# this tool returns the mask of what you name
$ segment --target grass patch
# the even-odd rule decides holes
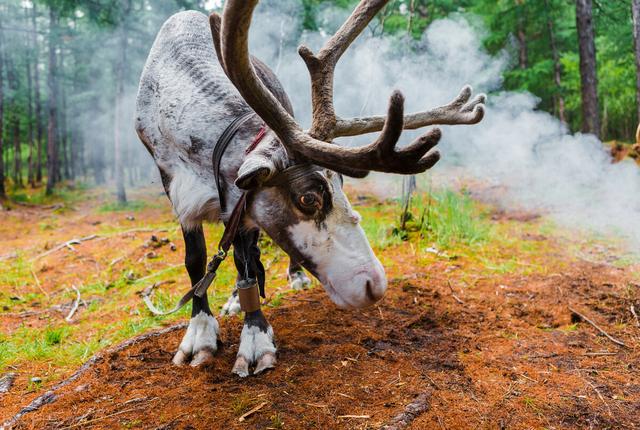
[[[151,206],[149,203],[141,200],[131,200],[124,203],[118,202],[109,202],[104,204],[98,208],[98,212],[102,213],[113,212],[137,212],[141,211],[146,208]]]
[[[467,193],[443,189],[431,193],[414,195],[410,204],[408,212],[396,215],[396,223],[392,230],[393,236],[403,241],[409,240],[413,233],[417,233],[423,241],[433,244],[439,249],[447,249],[457,246],[464,246],[471,247],[487,243],[492,237],[492,228],[485,213],[478,203],[474,202]],[[402,207],[398,201],[397,208]]]

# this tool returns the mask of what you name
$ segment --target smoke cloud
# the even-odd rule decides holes
[[[634,222],[640,211],[640,169],[630,160],[614,165],[604,146],[592,135],[572,134],[552,115],[535,109],[539,101],[533,94],[501,91],[501,75],[510,62],[506,52],[495,56],[489,55],[482,47],[484,31],[478,20],[472,16],[455,15],[433,23],[419,41],[395,37],[378,37],[379,29],[368,28],[342,58],[336,71],[335,100],[337,113],[344,117],[385,113],[391,90],[400,89],[406,96],[406,112],[422,110],[443,104],[454,98],[465,84],[471,84],[476,92],[490,92],[485,118],[480,124],[472,126],[443,126],[443,137],[439,147],[443,158],[430,173],[438,184],[457,187],[462,177],[482,182],[489,189],[500,190],[490,195],[500,206],[541,212],[564,226],[587,228],[598,234],[614,234],[630,239],[634,245],[640,244],[640,224]],[[297,118],[305,127],[310,124],[310,94],[308,72],[292,46],[299,41],[317,51],[347,16],[347,11],[326,8],[322,14],[322,28],[317,32],[294,33],[289,30],[298,27],[295,20],[301,15],[294,3],[266,2],[257,11],[251,33],[252,51],[274,68],[292,99]],[[372,175],[368,185],[384,183],[380,189],[389,189],[390,175]],[[364,144],[371,140],[371,135],[345,139],[340,143],[348,145]],[[418,132],[405,131],[402,142],[411,142]],[[399,191],[399,178],[395,176],[393,189]]]

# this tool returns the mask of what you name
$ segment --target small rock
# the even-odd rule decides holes
[[[135,221],[135,217],[131,215],[130,215],[126,217],[126,220],[131,221]]]
[[[144,256],[148,259],[153,259],[158,258],[158,256],[156,252],[150,251]]]
[[[87,384],[83,384],[78,386],[74,389],[75,392],[79,392],[86,391],[86,390],[88,386]]]
[[[177,249],[176,245],[174,243],[170,243],[170,250],[172,251],[176,251]]]
[[[42,378],[38,377],[33,377],[29,380],[33,383],[40,383],[42,382]]]

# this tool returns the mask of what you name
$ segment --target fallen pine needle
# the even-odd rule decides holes
[[[369,419],[372,417],[369,415],[342,415],[337,417],[338,418],[344,418],[361,419]]]
[[[569,310],[574,314],[581,318],[584,321],[588,323],[598,330],[601,333],[614,343],[623,347],[627,347],[625,343],[615,338],[609,334],[603,329],[601,328],[594,322],[584,315],[580,313],[569,306]]]
[[[329,406],[327,405],[320,404],[308,403],[303,403],[306,405],[318,408],[326,408]]]
[[[339,392],[337,393],[336,394],[341,396],[347,398],[354,400],[356,400],[355,398],[346,394],[340,393]]]
[[[78,308],[80,301],[80,296],[81,298],[80,292],[76,287],[75,285],[72,285],[72,289],[76,292],[76,298],[73,304],[72,308],[69,313],[65,319],[65,321],[70,322]]]
[[[261,409],[266,405],[269,403],[266,401],[260,404],[244,414],[240,417],[238,419],[239,422],[243,422],[247,418],[257,412]]]
[[[453,298],[460,304],[464,304],[464,301],[459,298],[455,293],[452,286],[450,281],[447,281],[448,286],[451,292]]]
[[[635,308],[633,304],[630,305],[630,310],[635,319],[637,328],[638,327],[640,327],[640,320],[636,312]]]

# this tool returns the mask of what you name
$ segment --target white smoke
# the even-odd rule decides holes
[[[443,158],[432,171],[441,184],[458,185],[460,172],[469,177],[500,189],[499,204],[505,207],[518,207],[542,212],[568,227],[586,227],[600,234],[617,233],[640,245],[640,223],[634,222],[640,211],[640,169],[631,162],[613,164],[603,145],[592,135],[572,134],[552,115],[535,109],[539,100],[532,94],[501,91],[501,76],[509,61],[506,52],[497,56],[490,55],[482,48],[483,30],[474,17],[455,15],[432,23],[420,41],[415,43],[406,38],[372,36],[372,29],[367,29],[342,58],[336,71],[335,100],[337,113],[344,117],[381,114],[386,111],[388,97],[393,89],[402,89],[406,99],[405,112],[421,110],[443,104],[454,98],[465,84],[471,84],[477,92],[491,92],[483,122],[473,126],[444,126],[440,150]],[[290,3],[282,15],[275,12],[273,2],[259,9],[252,28],[252,50],[275,69],[291,98],[299,121],[306,127],[310,122],[309,76],[303,62],[291,47],[298,40],[317,51],[326,39],[346,17],[347,12],[328,8],[322,16],[323,27],[319,32],[295,34],[282,29],[299,28],[295,21],[300,15]],[[364,136],[345,140],[344,144],[362,144],[370,141],[373,136]],[[402,142],[410,142],[418,133],[406,131]]]

